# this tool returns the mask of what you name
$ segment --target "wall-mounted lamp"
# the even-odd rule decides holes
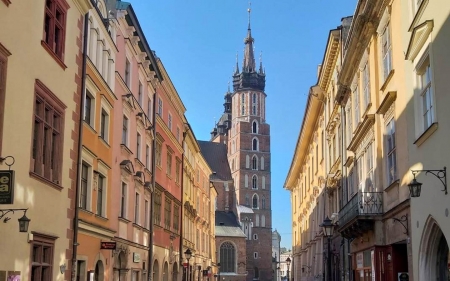
[[[399,222],[405,229],[405,230],[404,234],[409,235],[408,220],[408,215],[406,214],[404,215],[399,219],[400,218],[391,218],[395,221],[393,222]]]
[[[29,224],[31,220],[25,216],[28,209],[0,209],[0,221],[4,216],[3,222],[5,223],[9,221],[10,219],[9,217],[5,217],[8,213],[10,213],[14,214],[15,211],[23,211],[24,213],[22,217],[18,219],[19,223],[19,231],[22,232],[28,232],[28,230]]]
[[[422,184],[416,180],[416,174],[420,172],[426,172],[425,175],[429,174],[428,173],[432,174],[441,181],[444,187],[443,191],[447,194],[447,188],[446,171],[446,167],[445,167],[441,170],[411,170],[412,173],[414,177],[412,181],[408,185],[408,186],[410,190],[410,196],[413,197],[420,197]]]
[[[64,274],[66,270],[66,264],[62,264],[64,265],[60,265],[60,270],[61,274]]]

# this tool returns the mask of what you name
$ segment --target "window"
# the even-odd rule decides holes
[[[390,184],[397,179],[396,160],[396,151],[395,128],[395,123],[394,119],[391,119],[386,126],[386,137],[385,135],[387,158],[386,156],[387,162],[387,181],[388,186]]]
[[[152,119],[152,100],[149,96],[148,98],[147,105],[147,116],[151,121]]]
[[[176,138],[179,143],[180,141],[180,129],[177,125],[176,132]]]
[[[154,199],[154,208],[155,206],[154,213],[154,224],[159,225],[161,225],[161,209],[162,205],[161,196],[161,192],[158,190],[156,190],[154,194],[155,198]]]
[[[258,240],[258,235],[256,234],[253,235],[254,240]]]
[[[6,89],[6,81],[7,61],[7,57],[11,54],[6,50],[0,42],[0,155],[1,155],[3,128],[4,110]]]
[[[358,124],[359,124],[361,117],[360,113],[359,100],[359,91],[358,86],[356,86],[353,93],[354,107],[354,119],[355,121],[354,123],[355,129]]]
[[[53,265],[55,238],[38,234],[39,233],[34,233],[32,242],[31,243],[31,251],[32,249],[31,258],[31,281],[49,281],[53,280]]]
[[[257,128],[258,130],[257,126],[257,122],[255,121],[253,121],[252,126],[252,133],[257,133]]]
[[[266,207],[266,200],[264,196],[262,199],[262,200],[261,204],[262,202],[261,206],[262,204],[262,209],[265,209]]]
[[[255,175],[253,175],[252,180],[252,187],[253,189],[257,189],[257,176]]]
[[[391,48],[390,27],[390,23],[387,23],[383,31],[382,30],[381,41],[382,45],[381,47],[382,51],[383,63],[383,74],[384,80],[386,80],[392,69],[392,52]]]
[[[150,149],[149,145],[146,145],[146,150],[145,163],[146,167],[150,170]]]
[[[258,139],[254,138],[252,142],[252,150],[257,151],[258,151],[259,147],[258,146]]]
[[[131,66],[130,62],[127,57],[126,59],[125,66],[125,82],[128,87],[130,87],[131,73]]]
[[[354,188],[354,179],[353,170],[351,170],[348,175],[347,182],[347,186],[349,197],[348,199],[350,200],[350,199],[355,193],[356,192]]]
[[[252,208],[254,209],[258,209],[258,198],[257,194],[254,194],[252,200]]]
[[[138,102],[141,107],[143,106],[143,86],[141,82],[142,81],[139,81],[138,88]]]
[[[158,115],[160,115],[162,118],[163,114],[163,102],[161,98],[158,98],[158,113],[157,111]]]
[[[144,225],[147,230],[149,227],[149,202],[148,200],[144,200]]]
[[[257,170],[257,157],[255,156],[253,156],[252,161],[252,168],[253,170]]]
[[[107,142],[108,141],[109,117],[108,113],[103,109],[102,108],[101,117],[101,121],[100,119],[101,124],[100,133],[100,137]]]
[[[220,267],[220,272],[235,272],[236,256],[236,251],[234,245],[229,242],[224,242],[220,247],[220,259],[219,261],[221,266]]]
[[[180,171],[181,163],[180,159],[177,158],[176,161],[176,168],[175,181],[176,183],[180,183]]]
[[[170,112],[168,115],[168,127],[171,132],[172,129],[172,116]]]
[[[90,168],[84,161],[82,164],[81,175],[81,179],[80,198],[79,207],[86,210],[88,206],[88,193],[89,187],[88,189],[89,179],[89,168]]]
[[[173,175],[171,174],[172,168],[172,153],[169,151],[167,151],[167,175],[169,176]]]
[[[429,58],[424,62],[417,72],[420,93],[420,97],[422,109],[422,118],[423,130],[425,130],[435,122],[434,113],[433,89],[432,86],[432,75],[430,67]]]
[[[179,230],[179,223],[180,211],[180,207],[178,205],[174,205],[174,209],[173,224],[173,229],[177,234]]]
[[[171,207],[172,203],[170,199],[166,198],[165,203],[165,212],[164,217],[165,227],[166,229],[170,229],[171,223]]]
[[[65,107],[40,81],[37,81],[36,90],[34,114],[33,143],[31,166],[31,172],[58,185],[60,184],[61,177],[62,147],[62,130],[64,122],[64,113],[63,109]]]
[[[366,110],[370,102],[370,77],[369,62],[367,61],[364,67],[362,72],[364,97],[364,108],[362,109]]]
[[[373,176],[373,144],[369,144],[367,148],[366,155],[365,154],[366,160],[366,178],[365,191],[372,192],[374,191]]]
[[[127,184],[123,182],[122,181],[121,192],[121,201],[120,210],[120,214],[119,214],[121,218],[126,218],[126,214],[127,200]]]
[[[258,259],[258,252],[254,252],[254,259]]]
[[[140,194],[136,192],[135,196],[135,200],[134,221],[135,224],[139,224],[140,214]]]
[[[104,201],[105,195],[104,193],[106,180],[104,176],[100,174],[98,175],[97,192],[97,207],[96,209],[97,213],[95,213],[99,216],[105,217],[104,216]]]
[[[84,121],[92,127],[94,127],[94,114],[95,104],[95,100],[92,94],[86,89],[85,96],[85,104]]]
[[[155,156],[156,158],[156,165],[160,167],[161,167],[161,160],[162,146],[161,142],[157,141],[156,144],[156,152],[155,150],[156,154]]]
[[[141,158],[141,134],[139,133],[137,133],[136,148],[136,155],[138,160],[142,159]]]
[[[260,169],[263,170],[265,169],[264,158],[265,157],[261,157],[260,164]]]
[[[58,59],[63,60],[64,56],[65,35],[66,19],[67,11],[69,7],[65,0],[47,0],[45,7],[44,33],[43,42],[44,46],[55,54]]]
[[[128,119],[124,114],[123,118],[123,122],[122,139],[122,144],[127,145],[128,143],[128,131],[129,121]]]

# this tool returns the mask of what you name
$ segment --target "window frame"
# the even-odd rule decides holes
[[[388,186],[397,180],[398,176],[397,174],[398,170],[397,163],[397,151],[395,129],[395,120],[396,119],[392,118],[386,122],[385,129],[385,138],[386,160],[386,164],[387,186]],[[393,168],[393,175],[391,175],[391,171]],[[391,145],[389,144],[394,143]]]
[[[100,113],[100,130],[99,135],[101,139],[107,143],[109,143],[109,131],[110,117],[109,113],[106,109],[102,107]]]
[[[122,181],[121,184],[121,198],[120,207],[119,218],[127,219],[127,209],[128,201],[127,203],[128,195],[128,185],[126,182]]]
[[[43,36],[41,42],[41,44],[58,63],[65,68],[64,62],[64,58],[66,30],[68,11],[70,7],[68,3],[64,0],[48,0],[44,6]],[[55,39],[55,31],[58,27],[61,33],[59,38],[61,40]],[[57,12],[60,12],[61,18],[57,21]],[[46,22],[47,16],[50,18],[47,24]],[[50,3],[50,7],[47,6],[47,3]],[[47,29],[47,25],[48,23],[48,31]]]
[[[129,127],[130,119],[124,114],[123,113],[122,128],[122,137],[121,144],[128,146],[129,138]]]
[[[83,121],[95,130],[95,117],[96,101],[96,97],[92,94],[90,90],[86,88],[85,91],[85,97],[84,112],[84,116]]]
[[[98,174],[97,193],[97,194],[96,215],[102,217],[106,217],[105,210],[106,192],[107,188],[106,187],[107,181],[106,176],[100,173]]]
[[[135,192],[135,196],[134,217],[134,223],[138,225],[140,225],[140,196],[139,192]]]
[[[54,254],[56,237],[51,236],[35,232],[32,232],[34,238],[30,242],[30,274],[30,280],[37,281],[53,281]],[[49,251],[48,262],[43,261],[44,255],[43,251],[46,247]],[[43,267],[45,267],[47,272],[44,278],[41,278],[42,274],[41,272]],[[37,256],[35,253],[36,248],[40,248],[40,252]],[[38,269],[38,273],[34,275],[34,269]],[[33,260],[36,256],[39,260]]]
[[[33,125],[30,160],[30,174],[40,180],[42,180],[50,184],[58,189],[62,189],[61,183],[62,179],[62,170],[64,142],[65,111],[66,107],[62,101],[45,86],[41,81],[37,79],[35,85],[33,120]],[[52,136],[55,131],[57,135],[51,144],[46,146],[47,150],[51,149],[51,151],[44,151],[43,139],[44,140],[45,127],[50,127],[46,119],[45,121],[45,108],[53,110],[53,118],[55,117],[54,113],[56,113],[59,122],[57,130],[52,123],[50,132]],[[37,103],[42,104],[41,109],[43,112],[38,112]],[[47,171],[45,166],[50,167],[51,171]],[[44,165],[48,161],[50,161],[51,165]],[[47,156],[52,158],[48,159],[44,162],[44,161]],[[44,114],[44,117],[37,115]],[[56,167],[52,168],[53,163]],[[52,145],[56,142],[56,146]]]

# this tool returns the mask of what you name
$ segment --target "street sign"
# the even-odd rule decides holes
[[[101,248],[99,249],[114,250],[116,249],[116,242],[106,241],[108,242],[101,242]]]
[[[13,204],[14,198],[14,171],[12,170],[1,170],[0,173],[0,204]]]

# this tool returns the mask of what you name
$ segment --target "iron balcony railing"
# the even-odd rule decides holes
[[[355,194],[339,212],[339,226],[343,226],[353,219],[358,216],[366,216],[382,214],[383,212],[383,192],[359,192]]]

